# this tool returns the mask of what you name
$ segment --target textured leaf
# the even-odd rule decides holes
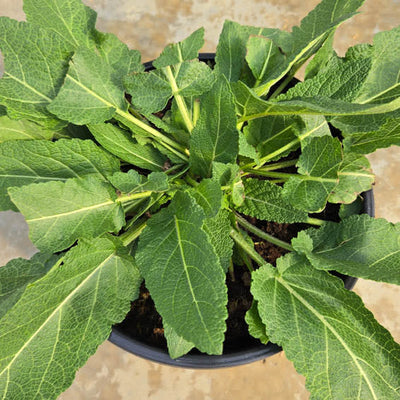
[[[368,131],[349,134],[344,134],[345,138],[343,142],[345,149],[357,153],[367,154],[372,152],[379,148],[385,148],[394,145],[400,146],[400,117],[395,119],[390,119],[376,131]]]
[[[400,97],[400,48],[399,44],[400,38],[400,26],[389,31],[377,33],[374,37],[372,56],[372,66],[369,74],[357,98],[357,102],[364,103],[370,102],[379,103],[388,102]]]
[[[339,216],[341,220],[342,220],[349,217],[349,216],[362,214],[364,210],[364,208],[363,199],[359,196],[358,196],[355,201],[349,204],[340,204],[339,212]]]
[[[308,217],[307,213],[295,208],[286,200],[282,197],[282,188],[279,186],[267,180],[251,179],[244,180],[245,198],[243,205],[238,210],[243,213],[259,219],[281,223],[305,222]]]
[[[65,45],[56,35],[24,22],[20,22],[4,17],[0,17],[0,48],[4,57],[5,72],[0,81],[0,103],[6,106],[8,115],[15,119],[27,119],[45,124],[49,126],[57,126],[64,124],[48,111],[46,107],[55,97],[63,82],[68,66],[68,60],[71,54]]]
[[[352,203],[357,197],[361,193],[370,189],[375,179],[374,174],[372,173],[368,159],[362,155],[351,153],[344,153],[343,161],[338,172],[339,182],[332,192],[329,196],[328,201],[332,203]]]
[[[377,323],[371,312],[366,309],[361,300],[355,293],[344,289],[342,281],[324,271],[317,271],[302,257],[291,254],[277,260],[277,269],[268,264],[253,273],[252,294],[258,302],[258,309],[262,320],[266,326],[266,331],[271,341],[282,346],[288,359],[293,361],[297,371],[306,376],[306,386],[311,393],[311,397],[317,399],[352,399],[362,400],[399,399],[400,376],[398,372],[400,368],[400,346],[396,344],[388,331]]]
[[[259,161],[259,155],[255,147],[248,142],[243,132],[242,131],[238,131],[239,139],[239,154],[240,156],[249,158],[258,163]]]
[[[204,43],[204,28],[200,28],[192,33],[191,35],[182,41],[177,43],[170,44],[164,49],[159,57],[152,63],[155,68],[160,68],[176,64],[197,58],[199,50],[203,47]]]
[[[137,297],[141,280],[133,259],[116,239],[109,236],[91,241],[82,241],[65,256],[63,265],[52,269],[47,275],[33,285],[28,286],[20,300],[1,320],[0,348],[2,349],[2,358],[0,362],[0,390],[4,398],[27,400],[46,399],[54,399],[72,383],[76,370],[80,368],[110,334],[112,325],[121,321],[129,310],[131,301]]]
[[[200,100],[201,109],[199,118],[190,138],[190,165],[193,172],[203,177],[207,177],[211,176],[213,162],[235,163],[238,152],[238,132],[236,126],[236,115],[233,96],[230,90],[229,85],[225,78],[221,77],[214,85],[211,91],[203,95]]]
[[[133,139],[130,133],[110,123],[88,125],[90,131],[99,143],[107,150],[121,159],[136,166],[153,171],[158,171],[162,170],[166,159],[160,152],[149,144],[143,145],[139,144],[135,139]]]
[[[167,70],[164,69],[130,75],[123,80],[128,93],[132,96],[132,102],[133,106],[145,114],[155,113],[165,108],[169,99],[174,95],[189,96],[199,95],[211,89],[215,79],[211,69],[208,65],[197,60],[182,62],[170,70],[173,75],[174,83],[171,82]]]
[[[11,209],[16,210],[7,193],[7,189],[14,186],[18,187],[34,183],[56,180],[64,181],[70,178],[81,178],[88,175],[93,175],[103,180],[109,175],[119,170],[119,164],[118,160],[97,146],[90,140],[73,139],[69,140],[62,139],[55,142],[41,140],[17,141],[6,142],[0,144],[0,209],[4,210]]]
[[[55,136],[55,131],[48,129],[46,129],[39,125],[33,122],[26,120],[14,120],[9,118],[9,117],[5,115],[0,117],[0,143],[9,140],[30,140],[35,139],[46,140],[50,140]]]
[[[146,177],[140,174],[136,171],[131,169],[127,173],[121,172],[117,172],[112,175],[109,179],[113,186],[122,192],[127,193],[136,193],[148,191],[159,192],[163,192],[169,189],[168,177],[165,173],[161,172],[155,172],[151,173]]]
[[[191,349],[195,348],[193,344],[187,341],[180,336],[167,324],[163,322],[164,331],[164,335],[167,341],[167,345],[169,354],[172,359],[178,358],[188,353]]]
[[[247,43],[247,49],[246,60],[255,78],[256,78],[255,87],[266,84],[269,76],[272,71],[286,62],[286,58],[282,51],[271,39],[260,36],[251,36]]]
[[[386,282],[400,284],[400,223],[393,224],[383,219],[375,219],[366,215],[354,215],[345,219],[338,224],[330,222],[319,229],[312,229],[302,232],[302,236],[297,239],[293,239],[293,245],[297,251],[304,252],[313,266],[319,269],[334,270],[352,276]],[[302,242],[306,239],[311,241],[307,249],[302,248]]]
[[[195,199],[198,205],[202,207],[205,214],[206,218],[211,218],[216,216],[218,212],[221,208],[222,198],[222,193],[221,186],[216,180],[210,179],[203,179],[191,192],[191,194]]]
[[[0,319],[4,316],[8,310],[12,308],[22,295],[27,285],[39,279],[43,276],[57,263],[59,256],[43,253],[37,253],[29,260],[21,258],[17,258],[10,261],[4,266],[0,267]]]
[[[210,242],[214,248],[215,252],[218,256],[221,265],[224,272],[226,273],[228,270],[233,251],[233,245],[234,243],[230,236],[231,227],[229,211],[221,209],[215,217],[211,218],[206,218],[203,223],[203,230],[207,233]]]
[[[49,110],[60,118],[71,122],[78,125],[93,124],[97,124],[105,121],[113,117],[117,109],[122,110],[126,110],[127,106],[122,85],[113,79],[114,72],[104,59],[93,50],[86,49],[82,47],[77,49],[70,63],[69,69],[64,82],[57,96],[48,107]]]
[[[260,317],[258,310],[258,306],[256,301],[253,301],[251,308],[247,311],[245,316],[245,320],[248,325],[250,335],[260,340],[262,344],[267,344],[269,341],[268,336],[266,333],[266,328]]]
[[[282,195],[295,207],[310,212],[317,212],[322,210],[325,206],[331,191],[335,188],[338,183],[338,173],[342,160],[342,156],[341,145],[338,139],[328,136],[313,138],[304,148],[297,164],[299,176],[293,176],[285,183]]]
[[[95,11],[84,5],[81,0],[24,0],[24,9],[28,22],[33,25],[38,25],[44,29],[53,31],[62,41],[67,43],[70,48],[75,48],[80,46],[93,47],[95,42],[94,29],[97,17]]]
[[[260,28],[242,25],[232,21],[226,20],[224,23],[223,29],[220,36],[215,58],[216,64],[215,68],[218,74],[224,74],[229,81],[234,82],[238,81],[245,64],[246,50],[246,45],[251,34],[252,35],[261,35],[275,38],[279,36],[285,37],[289,35],[287,32],[279,31],[278,29]]]
[[[82,179],[69,179],[64,182],[55,181],[28,185],[18,188],[9,188],[9,194],[11,199],[24,216],[29,226],[29,236],[33,243],[42,251],[59,251],[69,247],[80,237],[90,238],[98,236],[106,232],[118,232],[125,222],[123,210],[120,203],[116,201],[117,196],[111,186],[97,178],[90,176]]]
[[[187,193],[178,192],[168,207],[153,215],[140,237],[136,258],[145,281],[157,308],[164,321],[174,329],[177,334],[187,341],[191,342],[201,351],[213,354],[221,354],[224,337],[227,299],[225,281],[225,276],[213,248],[208,240],[206,233],[201,228],[204,218],[204,212]]]

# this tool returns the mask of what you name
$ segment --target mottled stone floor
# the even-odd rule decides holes
[[[75,382],[59,399],[66,400],[190,400],[240,400],[244,399],[261,400],[302,400],[310,397],[304,386],[304,378],[297,374],[291,362],[286,359],[283,353],[250,365],[222,370],[198,371],[178,369],[160,365],[135,357],[107,342],[100,346],[98,351],[78,373]],[[214,51],[224,19],[231,19],[246,24],[287,29],[298,23],[303,16],[317,4],[318,0],[247,0],[183,0],[85,0],[99,13],[98,24],[99,29],[114,32],[131,47],[141,50],[144,62],[156,57],[165,45],[172,41],[181,40],[201,25],[206,28],[206,38],[205,51]],[[361,13],[338,29],[336,48],[341,55],[348,46],[361,42],[370,42],[375,32],[389,29],[400,24],[400,0],[366,0]],[[369,157],[376,174],[375,196],[377,217],[384,217],[393,222],[400,222],[400,148],[379,150]],[[400,342],[400,288],[387,284],[359,280],[355,289],[380,322],[391,331],[396,340]],[[29,257],[35,251],[28,239],[26,225],[20,215],[12,212],[0,213],[0,266],[16,256]],[[23,20],[22,0],[0,0],[0,14]]]

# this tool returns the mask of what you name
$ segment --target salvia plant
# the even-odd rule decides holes
[[[235,274],[232,259],[245,261],[252,273],[251,292],[255,302],[246,317],[250,332],[258,339],[280,344],[298,371],[305,376],[312,399],[400,399],[400,347],[353,293],[332,272],[400,285],[400,225],[360,214],[361,193],[371,188],[374,178],[365,154],[400,143],[400,27],[376,34],[372,44],[360,44],[348,49],[345,57],[339,57],[331,47],[336,27],[356,13],[363,0],[324,0],[290,32],[275,29],[244,26],[228,20],[224,24],[213,64],[198,61],[198,53],[203,44],[203,28],[181,42],[167,46],[154,62],[152,71],[145,71],[138,51],[129,49],[115,35],[95,30],[96,13],[78,0],[24,0],[27,23],[0,17],[0,46],[6,69],[0,81],[0,209],[20,211],[27,221],[31,240],[40,251],[29,260],[17,258],[0,268],[0,392],[3,399],[54,399],[72,383],[76,371],[109,335],[112,325],[123,320],[144,281],[162,318],[171,357],[179,357],[194,347],[207,354],[222,354],[227,314],[226,273]],[[304,224],[304,228],[289,244],[271,236],[253,222],[262,220],[275,223]],[[256,237],[283,247],[283,254],[273,267],[253,248]],[[321,214],[330,203],[339,204],[339,222],[323,221]],[[302,82],[295,80],[293,75],[312,57]]]

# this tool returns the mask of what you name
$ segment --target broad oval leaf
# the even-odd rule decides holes
[[[124,213],[122,207],[112,186],[95,177],[89,176],[82,179],[69,179],[64,182],[54,181],[27,185],[19,188],[15,187],[8,189],[11,199],[24,216],[28,224],[30,239],[40,250],[54,252],[66,249],[70,246],[79,238],[83,237],[90,238],[98,236],[106,232],[118,232],[125,222]]]
[[[188,353],[191,349],[195,348],[193,344],[187,341],[177,334],[168,324],[164,322],[163,325],[164,331],[164,335],[167,341],[168,352],[171,358],[174,359],[178,358]]]
[[[361,300],[356,294],[345,289],[341,280],[324,271],[316,271],[304,257],[291,254],[277,259],[277,269],[267,264],[254,272],[251,291],[258,304],[258,309],[271,341],[282,346],[287,357],[294,362],[296,369],[306,377],[306,386],[310,390],[312,398],[366,400],[399,399],[400,375],[400,346],[395,343],[390,333],[375,320],[371,312],[366,309]]]
[[[221,354],[227,314],[226,306],[227,300],[225,277],[217,256],[206,234],[202,229],[204,214],[201,208],[188,193],[178,192],[169,206],[152,216],[140,237],[136,258],[141,272],[157,308],[164,321],[180,336],[187,341],[192,343],[201,351],[211,354]]]
[[[62,266],[56,266],[44,277],[27,288],[17,304],[1,319],[0,347],[2,351],[2,358],[0,362],[0,392],[3,398],[25,400],[54,399],[71,384],[77,371],[97,349],[97,348],[110,334],[112,325],[121,321],[129,310],[131,302],[137,297],[141,281],[140,275],[133,259],[119,241],[110,236],[89,241],[82,241],[65,255]]]
[[[5,142],[0,144],[0,210],[16,209],[6,192],[9,187],[18,187],[34,183],[52,181],[65,181],[70,178],[82,178],[91,174],[105,181],[107,176],[119,170],[119,161],[105,151],[95,145],[93,141],[76,139],[68,140],[62,139],[55,142],[39,140]]]

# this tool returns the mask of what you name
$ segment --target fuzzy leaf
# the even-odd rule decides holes
[[[357,98],[357,102],[364,103],[370,102],[377,103],[386,103],[400,97],[400,48],[399,44],[400,38],[400,26],[389,31],[377,33],[374,37],[372,56],[372,64],[370,72]]]
[[[329,196],[328,201],[332,203],[352,203],[357,197],[361,193],[370,189],[375,179],[374,175],[371,170],[369,161],[365,156],[352,153],[344,153],[344,158],[342,163],[338,172],[339,182],[332,192]]]
[[[23,8],[29,23],[33,25],[38,25],[42,28],[54,32],[62,41],[67,43],[70,48],[75,48],[80,46],[93,47],[95,42],[94,31],[97,16],[95,11],[84,5],[81,0],[24,0]]]
[[[243,213],[259,219],[281,223],[305,222],[308,217],[307,213],[295,208],[286,200],[282,197],[282,188],[279,186],[267,180],[251,179],[252,178],[244,180],[245,198],[243,205],[237,209]]]
[[[233,251],[233,241],[230,237],[231,226],[230,219],[230,215],[229,211],[221,209],[215,217],[205,219],[203,225],[203,230],[207,233],[210,242],[214,248],[215,252],[218,256],[221,265],[225,274],[228,270]]]
[[[31,283],[36,281],[46,274],[57,262],[60,257],[47,253],[37,253],[30,259],[17,258],[10,261],[4,266],[0,267],[0,318],[2,318],[17,302],[22,295],[26,287]]]
[[[88,241],[82,241],[65,256],[63,265],[52,269],[47,275],[27,288],[17,304],[1,319],[2,333],[0,337],[0,347],[2,351],[2,358],[0,362],[0,391],[5,398],[25,400],[40,399],[55,399],[72,383],[76,372],[109,336],[112,325],[121,321],[129,310],[131,301],[137,297],[141,281],[138,271],[133,259],[117,239],[109,236]]]
[[[260,28],[242,25],[232,21],[226,20],[224,23],[223,29],[220,36],[215,58],[216,64],[215,68],[217,73],[225,75],[228,81],[233,82],[238,81],[245,64],[246,50],[246,45],[251,34],[252,35],[261,35],[275,38],[280,36],[283,38],[289,35],[287,32],[281,31],[278,29]],[[279,44],[282,40],[278,40]]]
[[[317,399],[353,399],[362,400],[399,399],[400,377],[398,373],[400,366],[400,346],[395,343],[390,333],[375,320],[371,312],[366,309],[361,300],[356,294],[345,289],[341,280],[324,271],[317,271],[302,257],[290,254],[277,260],[277,269],[268,264],[253,273],[252,294],[258,302],[258,310],[271,341],[282,346],[288,359],[293,361],[297,371],[306,377],[306,386],[311,393],[311,397]]]
[[[185,61],[170,69],[175,83],[172,83],[169,78],[168,71],[164,69],[130,75],[123,80],[128,93],[132,96],[132,105],[145,114],[149,114],[157,112],[165,108],[169,99],[173,96],[178,94],[185,97],[199,95],[210,90],[214,82],[215,78],[210,67],[206,64],[197,60],[192,61]]]
[[[81,178],[85,176],[92,175],[104,180],[109,175],[119,170],[119,164],[118,160],[97,146],[90,140],[73,139],[69,140],[62,139],[55,142],[40,140],[19,142],[15,141],[0,143],[0,210],[16,209],[10,200],[6,190],[10,187],[20,187],[28,184],[56,180],[64,181],[70,178]]]
[[[66,249],[81,237],[90,238],[98,236],[106,232],[118,232],[125,222],[123,210],[120,203],[116,201],[117,197],[112,187],[108,184],[95,177],[89,176],[82,179],[69,179],[64,182],[55,181],[28,185],[18,188],[9,188],[9,194],[11,199],[24,216],[29,227],[29,233],[31,241],[42,251],[49,251],[54,252]]]
[[[258,311],[258,306],[256,301],[253,301],[251,308],[247,311],[245,316],[245,320],[248,325],[249,334],[254,337],[260,340],[261,344],[267,344],[269,341],[268,336],[266,333],[266,329],[265,325],[262,321]]]
[[[149,144],[143,145],[139,144],[132,136],[129,132],[122,129],[109,123],[88,125],[90,131],[98,142],[107,150],[121,159],[136,166],[153,171],[158,171],[162,170],[166,159],[159,151]]]
[[[47,129],[33,122],[26,120],[18,120],[10,119],[8,116],[4,115],[0,117],[0,143],[11,140],[30,140],[34,139],[39,140],[51,140],[55,135],[55,130]]]
[[[343,142],[345,149],[357,153],[367,154],[373,152],[379,148],[385,148],[394,145],[400,146],[400,117],[395,119],[390,119],[376,131],[371,131],[359,132],[348,134],[344,133],[345,138]]]
[[[258,163],[259,161],[259,155],[255,147],[248,142],[247,139],[242,131],[238,131],[239,137],[239,155],[243,157],[249,158],[254,161]]]
[[[325,206],[329,196],[338,183],[338,173],[342,160],[342,156],[341,145],[338,139],[328,136],[313,138],[304,148],[297,164],[298,168],[298,176],[293,176],[285,183],[282,195],[286,199],[295,207],[310,212],[317,212],[322,210]]]
[[[194,345],[184,339],[175,332],[171,326],[166,323],[163,323],[164,331],[164,335],[167,341],[168,352],[171,358],[174,359],[178,358],[188,353],[192,349],[194,348]]]
[[[329,222],[320,229],[310,229],[305,232],[297,239],[293,239],[293,245],[296,250],[305,254],[315,268],[327,270],[334,270],[352,276],[391,283],[400,284],[400,223],[393,224],[383,219],[375,219],[366,215],[353,215],[338,223]],[[313,243],[305,251],[302,244],[305,239]]]
[[[117,109],[125,111],[127,108],[127,103],[124,97],[123,87],[120,83],[113,80],[114,72],[111,66],[99,55],[95,51],[80,47],[76,51],[71,61],[64,83],[56,97],[48,107],[49,110],[60,118],[78,125],[93,124],[101,123],[113,117]]]
[[[227,299],[225,281],[225,277],[217,256],[205,233],[201,228],[204,218],[204,214],[200,206],[195,203],[194,199],[184,192],[178,192],[168,207],[153,215],[140,237],[136,258],[145,281],[157,308],[164,321],[182,338],[192,343],[201,351],[213,354],[221,354],[224,337]]]
[[[199,50],[203,47],[204,43],[204,28],[200,28],[192,33],[191,35],[182,41],[177,43],[170,44],[164,49],[159,57],[152,63],[155,68],[160,68],[181,63],[181,62],[191,60],[197,58]]]
[[[16,119],[28,119],[52,127],[65,125],[45,108],[56,96],[62,84],[68,68],[68,62],[71,52],[57,36],[25,22],[20,22],[4,17],[0,17],[0,48],[4,57],[5,72],[0,81],[0,103],[5,106],[10,117]],[[25,51],[29,47],[29,52]]]
[[[130,169],[127,173],[121,172],[117,172],[112,175],[109,179],[113,186],[119,190],[124,193],[136,193],[148,191],[159,192],[163,192],[169,189],[168,177],[165,173],[161,172],[154,172],[150,173],[147,177],[140,175],[136,170]]]
[[[236,115],[233,96],[230,90],[229,85],[225,78],[221,77],[214,85],[211,91],[203,95],[200,99],[200,103],[201,109],[199,118],[190,138],[190,165],[193,172],[204,177],[210,177],[211,175],[213,162],[234,163],[238,154],[238,132],[236,126]]]
[[[208,179],[203,179],[191,192],[191,194],[195,199],[198,205],[202,207],[205,214],[206,218],[211,218],[216,216],[218,212],[221,208],[222,198],[222,193],[221,186],[216,180]]]

